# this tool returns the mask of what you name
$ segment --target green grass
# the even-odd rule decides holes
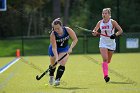
[[[40,75],[41,73],[30,65],[23,62],[21,60],[19,61],[7,70],[1,74],[0,75],[0,93],[140,93],[140,72],[139,74],[140,68],[140,53],[120,53],[118,54],[114,54],[112,60],[112,61],[109,65],[110,71],[109,69],[109,74],[111,78],[111,79],[110,83],[105,83],[102,72],[101,63],[102,60],[100,55],[98,54],[86,55],[71,55],[66,65],[66,70],[62,78],[61,86],[57,87],[51,86],[50,85],[46,86],[44,85],[48,83],[49,76],[45,76],[39,81],[36,80],[35,77],[38,73]],[[47,56],[31,56],[27,57],[23,57],[31,63],[44,70],[48,67],[49,63],[49,57]],[[4,58],[0,58],[0,67],[9,62],[14,58],[12,57],[2,57]],[[98,62],[94,61],[98,59]]]

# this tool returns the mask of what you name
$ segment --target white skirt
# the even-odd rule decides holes
[[[100,48],[106,48],[111,50],[115,50],[116,48],[116,44],[115,39],[111,39],[107,37],[105,38],[100,38],[99,47]]]

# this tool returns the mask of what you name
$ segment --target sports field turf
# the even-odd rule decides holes
[[[36,56],[22,57],[27,60],[24,63],[21,59],[4,72],[0,74],[0,93],[140,93],[140,53],[120,53],[118,54],[114,54],[112,59],[112,63],[109,64],[109,75],[111,79],[110,83],[105,83],[102,72],[101,63],[102,60],[100,55],[98,54],[86,55],[71,55],[66,66],[66,70],[62,78],[61,85],[57,87],[46,85],[44,84],[48,84],[49,75],[43,77],[39,82],[35,78],[36,75],[40,75],[41,74],[39,70],[39,69],[44,71],[47,67],[48,69],[49,61],[49,57],[47,56]],[[1,57],[0,60],[0,68],[7,64],[9,62],[15,58],[13,57]]]

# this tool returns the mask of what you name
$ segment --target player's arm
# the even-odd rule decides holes
[[[55,36],[53,30],[50,36],[50,41],[52,45],[52,50],[54,54],[55,58],[55,61],[58,61],[58,57],[57,48]]]
[[[71,44],[68,52],[71,53],[73,48],[74,48],[78,41],[78,39],[75,33],[71,28],[67,27],[66,28],[67,30],[69,35],[71,38],[72,39],[72,43]]]
[[[113,22],[112,20],[113,24],[118,31],[114,34],[117,36],[121,35],[123,32],[123,31],[119,24],[114,20]]]
[[[98,34],[98,30],[100,26],[100,20],[96,25],[92,32],[92,35],[95,36]]]
[[[115,39],[115,38],[123,33],[123,31],[121,27],[119,25],[115,20],[112,20],[112,23],[113,25],[118,31],[114,34],[110,36],[110,39]]]

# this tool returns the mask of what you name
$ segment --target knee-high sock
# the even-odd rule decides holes
[[[108,76],[108,63],[107,62],[103,62],[102,64],[102,68],[104,76],[104,77],[107,76]]]
[[[51,66],[49,66],[50,70],[49,71],[50,73],[49,74],[50,76],[54,76],[54,74],[56,67],[55,68],[51,68]]]
[[[60,80],[65,70],[65,66],[61,66],[61,64],[58,68],[56,76],[56,79],[55,80],[59,79]]]

